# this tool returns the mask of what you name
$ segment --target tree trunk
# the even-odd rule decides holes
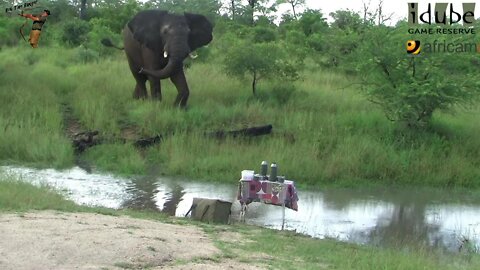
[[[255,5],[257,1],[258,0],[248,0],[251,11],[251,25],[253,26],[255,25],[254,16]]]
[[[363,4],[363,20],[364,24],[367,24],[367,18],[369,6],[367,6],[367,5],[364,1]]]
[[[235,0],[231,0],[231,4],[232,16],[232,20],[235,21],[235,12],[236,14]]]
[[[381,25],[382,24],[383,10],[383,4],[382,2],[384,1],[379,1],[378,12],[378,25]]]
[[[295,20],[298,20],[295,8],[295,5],[292,3],[291,2],[293,13]]]
[[[81,0],[80,15],[80,19],[82,20],[86,20],[87,6],[87,0]]]

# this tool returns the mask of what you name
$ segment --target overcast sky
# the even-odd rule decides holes
[[[407,17],[408,9],[407,3],[414,2],[419,3],[420,7],[419,11],[425,11],[428,3],[432,3],[432,10],[436,2],[446,2],[455,4],[453,9],[461,11],[462,9],[462,3],[467,2],[475,2],[477,3],[475,15],[479,18],[480,2],[477,0],[383,0],[384,4],[383,3],[384,14],[393,14],[392,18],[394,22]],[[370,9],[373,13],[378,6],[379,0],[306,0],[307,8],[316,9],[321,9],[323,13],[328,17],[329,13],[339,10],[349,9],[363,14],[363,3],[369,3],[371,7]],[[283,4],[280,10],[280,14],[291,9],[290,4]],[[222,2],[228,4],[229,0],[222,0]],[[247,0],[243,0],[243,3],[246,4]],[[139,1],[145,2],[145,0],[141,0]]]
[[[321,9],[326,16],[331,12],[342,9],[349,9],[358,12],[363,11],[363,2],[370,3],[372,13],[377,7],[380,0],[328,0],[306,0],[308,8]],[[421,1],[395,0],[384,0],[384,5],[385,14],[395,13],[395,17],[401,18],[402,17],[406,17],[407,11],[407,2],[419,2]]]
[[[432,10],[434,7],[434,3],[439,2],[448,2],[454,4],[454,10],[457,6],[460,12],[461,11],[463,2],[477,2],[476,11],[476,17],[478,17],[477,11],[479,10],[480,2],[476,0],[406,0],[384,0],[384,14],[394,14],[393,19],[396,21],[407,17],[408,9],[407,3],[412,2],[417,2],[420,6],[420,10],[426,10],[428,3],[432,3]],[[370,1],[371,10],[374,11],[378,5],[379,0],[306,0],[307,7],[314,9],[321,9],[326,16],[331,12],[342,9],[349,9],[358,12],[363,10],[363,2],[369,3]],[[284,5],[283,8],[289,7],[288,5]]]

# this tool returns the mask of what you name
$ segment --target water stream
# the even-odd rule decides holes
[[[428,189],[394,189],[359,190],[347,189],[331,189],[317,192],[299,190],[299,212],[286,209],[286,229],[320,238],[334,238],[339,240],[363,244],[386,245],[421,244],[457,252],[468,241],[470,248],[480,248],[480,199],[473,195],[453,194],[448,191]],[[92,173],[78,167],[62,171],[50,169],[39,170],[35,169],[6,166],[0,169],[7,173],[20,176],[23,180],[36,184],[47,184],[61,191],[68,198],[79,204],[117,208],[151,209],[178,216],[184,216],[190,208],[194,197],[222,199],[233,202],[232,215],[237,216],[241,205],[235,200],[238,181],[232,178],[232,184],[216,184],[160,177],[147,176],[126,178],[116,177],[106,174]],[[246,223],[277,229],[282,228],[281,207],[254,203],[249,205],[246,217]]]

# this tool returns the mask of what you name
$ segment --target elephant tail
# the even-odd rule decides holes
[[[119,50],[123,50],[124,49],[123,47],[119,47],[113,44],[111,40],[107,38],[103,38],[101,41],[102,44],[107,47],[111,47],[115,48]]]

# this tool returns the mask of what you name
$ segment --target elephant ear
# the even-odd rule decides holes
[[[191,51],[197,50],[196,49],[206,45],[212,41],[213,37],[212,33],[213,31],[213,26],[210,22],[205,16],[197,14],[188,13],[184,13],[185,17],[190,29],[190,31],[188,43]]]

